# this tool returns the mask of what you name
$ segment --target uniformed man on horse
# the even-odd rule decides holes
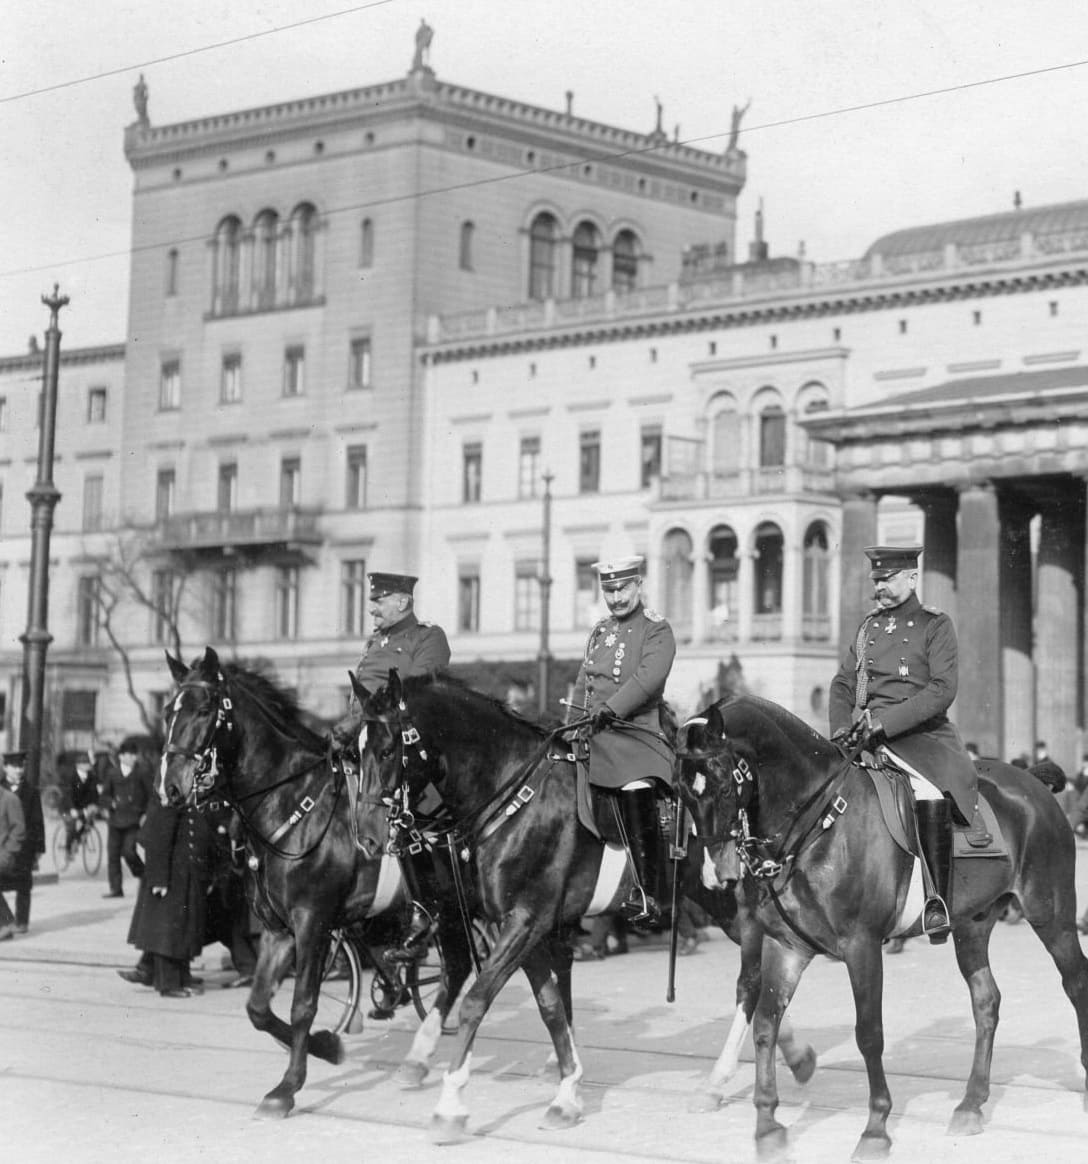
[[[451,653],[445,632],[438,625],[418,620],[414,612],[414,588],[418,579],[410,575],[374,572],[368,575],[370,586],[370,614],[375,629],[367,641],[364,653],[355,670],[356,679],[371,693],[388,683],[390,668],[396,668],[401,678],[437,673],[448,665]],[[420,875],[427,881],[434,875],[428,860],[417,858],[428,868],[417,868],[411,855],[405,855],[400,864],[413,899],[413,912],[407,935],[399,947],[387,952],[387,956],[398,961],[412,961],[424,955],[434,924],[433,912],[422,899],[433,896],[420,885]]]
[[[609,613],[590,632],[568,714],[568,722],[590,715],[589,779],[592,784],[618,791],[620,818],[633,865],[635,885],[620,914],[636,925],[649,926],[660,920],[660,910],[654,897],[658,876],[660,841],[654,780],[672,786],[673,750],[662,730],[663,693],[677,651],[672,629],[662,616],[642,605],[642,557],[626,557],[594,564]]]
[[[830,688],[829,715],[832,740],[853,740],[871,750],[884,743],[913,770],[911,781],[915,795],[922,852],[932,874],[934,892],[926,898],[922,928],[934,943],[946,941],[950,927],[948,902],[952,868],[952,815],[955,811],[963,824],[971,824],[978,800],[976,769],[957,731],[946,714],[958,691],[958,643],[949,615],[920,602],[916,594],[920,546],[867,548],[877,606],[866,615]]]

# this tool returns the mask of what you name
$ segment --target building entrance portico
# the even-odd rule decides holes
[[[1086,481],[1088,474],[1088,367],[1078,384],[1046,392],[1048,372],[952,382],[870,408],[825,415],[808,425],[815,435],[838,445],[838,487],[843,495],[843,582],[840,626],[844,645],[872,604],[863,547],[876,541],[878,502],[883,495],[907,498],[924,514],[924,601],[952,615],[959,642],[959,687],[952,713],[964,738],[977,742],[982,753],[1008,759],[1030,750],[1035,739],[1046,740],[1055,759],[1071,773],[1084,749],[1086,721]]]

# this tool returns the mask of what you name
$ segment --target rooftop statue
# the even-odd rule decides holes
[[[143,126],[149,125],[148,104],[148,88],[143,74],[141,73],[138,81],[133,90],[133,100],[139,124]]]
[[[415,51],[411,71],[415,72],[429,67],[429,51],[434,35],[434,29],[428,25],[425,19],[421,19],[420,24],[415,34]]]
[[[731,117],[731,129],[726,151],[728,153],[738,152],[738,141],[741,125],[741,121],[751,105],[750,97],[748,101],[743,107],[734,105]]]

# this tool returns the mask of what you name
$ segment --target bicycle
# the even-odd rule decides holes
[[[97,875],[101,866],[103,851],[103,842],[94,820],[83,818],[79,823],[70,850],[67,843],[67,824],[65,819],[61,819],[55,827],[52,838],[51,849],[55,869],[58,874],[67,871],[75,857],[76,849],[80,854],[85,872],[90,876]]]

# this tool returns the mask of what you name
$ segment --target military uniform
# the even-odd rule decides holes
[[[377,631],[368,638],[364,654],[355,671],[356,678],[369,692],[374,692],[387,683],[390,669],[395,667],[402,678],[435,672],[447,666],[450,659],[450,648],[444,631],[438,626],[418,620],[412,611],[390,628]]]
[[[973,764],[946,713],[956,696],[958,680],[957,642],[950,616],[920,602],[913,592],[899,607],[872,610],[862,622],[855,640],[830,686],[829,716],[832,735],[845,728],[866,708],[883,726],[891,748],[952,799],[960,816],[969,823],[977,804],[977,777]]]
[[[661,733],[660,712],[665,685],[675,657],[676,647],[673,632],[662,616],[641,606],[623,619],[611,615],[599,621],[591,631],[573,694],[571,718],[594,712],[606,703],[619,719],[638,726],[634,729],[616,725],[593,736],[590,748],[589,774],[592,784],[615,789],[637,779],[655,778],[672,783],[673,751]]]

